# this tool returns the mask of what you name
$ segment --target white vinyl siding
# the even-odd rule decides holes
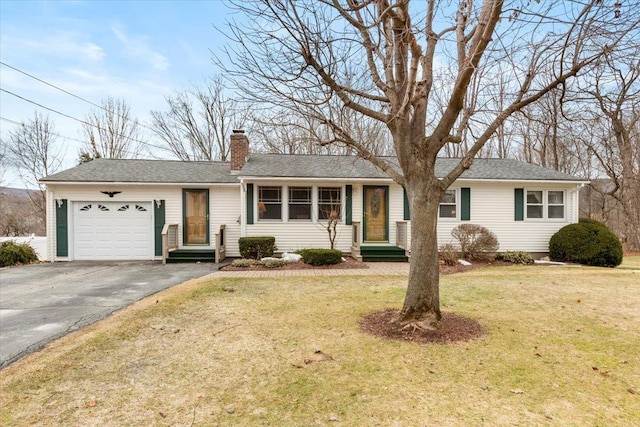
[[[179,224],[179,247],[183,246],[182,240],[183,236],[182,227],[183,216],[182,207],[182,194],[183,188],[201,188],[210,190],[209,204],[210,222],[210,240],[212,247],[216,241],[214,235],[219,225],[225,224],[225,239],[227,256],[239,256],[238,241],[240,234],[239,216],[240,212],[240,185],[222,186],[174,186],[122,184],[114,185],[48,185],[48,201],[49,213],[47,219],[48,252],[51,260],[55,260],[55,247],[56,243],[55,234],[55,199],[68,199],[70,206],[69,211],[71,211],[71,204],[76,201],[105,201],[132,202],[139,201],[153,203],[157,200],[165,200],[165,222],[171,224]],[[112,198],[99,192],[101,191],[123,191]],[[69,215],[69,230],[73,230],[73,216]],[[61,260],[74,260],[71,252],[68,257],[59,258]],[[71,249],[74,236],[69,235],[69,245]]]
[[[317,181],[319,182],[304,182],[304,185],[290,185],[272,182],[250,183],[257,189],[253,207],[255,216],[258,220],[251,224],[245,224],[245,236],[275,236],[278,252],[293,251],[306,248],[329,248],[330,246],[326,220],[318,219],[319,201],[318,194],[319,188],[326,188],[339,189],[340,199],[337,203],[340,207],[340,220],[337,226],[336,248],[344,252],[350,252],[351,244],[351,225],[346,225],[344,218],[345,199],[344,186],[334,183]],[[284,196],[282,202],[283,207],[282,217],[286,220],[279,221],[275,220],[261,220],[258,215],[260,207],[259,191],[261,187],[279,188]],[[292,212],[291,205],[298,203],[310,206],[311,219],[295,218],[296,214]],[[353,200],[355,205],[357,195],[353,195]],[[291,194],[292,188],[295,196],[292,200]],[[303,201],[302,192],[305,196]],[[247,196],[243,193],[243,198]]]
[[[544,193],[556,191],[563,191],[565,217],[560,219],[515,221],[514,216],[514,188],[522,188],[523,184],[492,182],[466,182],[459,185],[470,188],[471,206],[471,220],[465,222],[484,226],[496,234],[500,245],[499,251],[519,250],[533,252],[548,252],[548,243],[553,234],[565,225],[578,221],[577,196],[577,185],[567,184],[550,184],[538,185],[531,190],[538,190]],[[463,221],[438,221],[438,244],[454,242],[450,232]],[[525,200],[527,195],[525,188]]]

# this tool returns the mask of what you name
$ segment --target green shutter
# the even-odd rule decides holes
[[[155,256],[162,256],[162,231],[164,226],[165,220],[165,201],[160,199],[159,204],[154,202],[154,227],[155,249]]]
[[[346,204],[345,209],[345,224],[348,225],[352,225],[352,191],[353,193],[352,185],[346,185],[345,188],[345,200]]]
[[[471,216],[470,209],[470,188],[466,188],[462,187],[461,190],[461,221],[469,221]]]
[[[404,201],[404,213],[403,218],[405,221],[409,221],[410,219],[410,210],[408,198],[407,193],[405,189],[403,189]]]
[[[247,224],[254,224],[254,201],[253,203],[254,197],[254,184],[247,184],[246,197],[246,210]]]
[[[56,200],[56,255],[60,257],[68,257],[68,202],[66,198],[61,200]]]
[[[524,189],[520,188],[516,188],[514,197],[515,203],[515,221],[524,221]]]

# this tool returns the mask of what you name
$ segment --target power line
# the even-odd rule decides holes
[[[70,140],[82,143],[86,142],[85,141],[72,137],[67,136],[56,132],[51,132],[51,135]],[[0,116],[0,120],[20,126],[21,126],[25,123],[20,122]]]
[[[126,117],[108,109],[103,106],[86,99],[60,87],[46,81],[22,70],[21,70],[2,61],[0,61],[0,64],[20,73],[44,84],[60,91],[73,97],[105,111],[109,113],[117,115],[122,118],[126,119]],[[149,130],[153,131],[155,130],[140,122],[138,122],[139,125]]]
[[[94,128],[99,129],[99,127],[93,124],[64,113],[31,100],[17,94],[6,89],[0,88],[0,91],[4,92],[18,98],[22,100],[59,115],[63,116],[80,123]],[[119,137],[124,137],[128,139],[157,149],[166,150],[166,148],[155,145],[145,141],[143,141],[120,134],[113,134]]]

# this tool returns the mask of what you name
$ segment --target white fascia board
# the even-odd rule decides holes
[[[91,182],[87,181],[39,181],[40,184],[47,185],[70,185],[74,186],[87,185],[92,185],[96,186],[101,185],[111,185],[134,186],[170,186],[193,187],[212,187],[223,186],[221,187],[239,186],[241,183],[173,183],[163,183],[141,182],[128,182],[106,181]]]
[[[544,180],[532,179],[528,180],[520,179],[481,179],[475,178],[471,179],[459,178],[453,183],[462,182],[466,182],[471,183],[475,182],[482,183],[512,183],[525,184],[530,186],[532,184],[552,184],[575,185],[585,185],[591,182],[587,180]]]
[[[298,181],[308,181],[312,182],[325,181],[331,181],[347,183],[374,182],[395,182],[390,178],[340,178],[318,177],[266,177],[244,176],[240,182],[255,182],[259,181],[272,182],[287,181],[285,182]]]

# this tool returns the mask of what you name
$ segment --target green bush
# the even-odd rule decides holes
[[[528,252],[524,251],[508,251],[506,252],[501,252],[496,254],[496,260],[499,260],[516,264],[534,264],[534,259]]]
[[[268,268],[276,268],[285,266],[289,264],[289,262],[283,259],[265,259],[260,262],[262,265]]]
[[[39,260],[37,255],[32,247],[27,243],[17,243],[14,241],[11,240],[0,243],[0,267],[12,266],[19,264],[28,264]]]
[[[247,259],[244,258],[240,259],[236,259],[232,261],[231,266],[238,267],[249,267],[260,264],[260,262],[254,259]]]
[[[267,236],[255,236],[253,237],[243,237],[239,239],[239,247],[240,253],[243,258],[256,259],[260,259],[263,257],[272,257],[276,249],[275,242],[275,237]]]
[[[593,266],[614,267],[622,263],[623,253],[622,246],[618,238],[603,224],[597,221],[589,219],[581,219],[579,223],[566,225],[553,235],[549,244],[549,258],[554,261],[573,262]]]
[[[336,264],[342,262],[342,253],[340,250],[324,249],[304,249],[299,252],[304,263],[316,266]]]
[[[597,220],[589,218],[584,217],[579,219],[579,223],[584,224],[589,224],[601,227],[607,228],[607,226],[603,223]]]
[[[477,260],[481,259],[492,258],[499,247],[498,239],[493,232],[482,226],[474,224],[461,224],[453,229],[451,233],[454,238],[458,240],[461,252],[463,258]]]

